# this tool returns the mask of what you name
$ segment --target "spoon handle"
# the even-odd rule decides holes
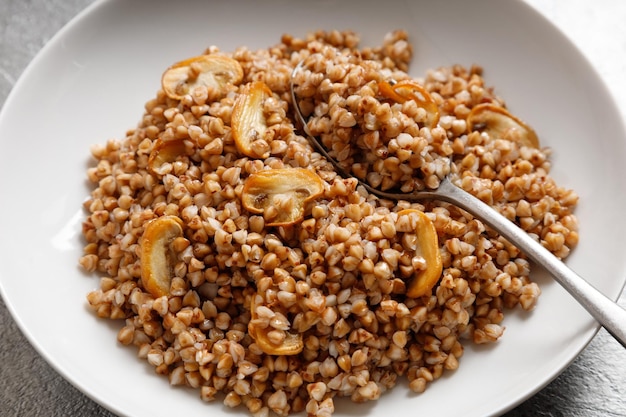
[[[513,243],[533,261],[546,269],[562,287],[566,289],[610,334],[624,347],[626,347],[626,311],[615,302],[607,297],[567,266],[528,234],[487,204],[452,183],[449,179],[445,178],[438,189],[432,193],[436,194],[437,199],[451,203],[465,210],[484,222],[508,240]]]

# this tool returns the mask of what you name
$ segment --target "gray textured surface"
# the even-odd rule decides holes
[[[576,360],[554,381],[534,396],[508,413],[506,417],[537,416],[588,416],[592,417],[626,416],[626,351],[605,332],[602,329]],[[38,355],[22,334],[10,315],[4,303],[0,300],[0,402],[0,416],[112,416],[112,414],[88,398],[66,381]],[[2,105],[21,73],[49,38],[93,0],[54,0],[42,1],[0,0],[0,105]],[[626,16],[626,8],[622,2],[607,0],[594,1],[596,11],[589,14],[589,2],[577,0],[572,2],[527,0],[556,21],[566,33],[569,27],[575,31],[567,34],[575,40],[577,35],[583,36],[583,31],[576,30],[578,19],[587,26],[582,43],[587,40],[586,33],[595,33],[600,41],[612,39],[612,45],[603,44],[592,50],[593,45],[579,45],[594,62],[600,73],[612,85],[622,89],[625,83],[617,82],[626,61],[626,34],[621,23]],[[609,15],[602,7],[611,7],[612,12],[607,21],[600,20]],[[622,99],[618,103],[625,115],[626,101]],[[626,295],[622,294],[620,304],[626,307]],[[559,13],[559,7],[568,9],[566,13]],[[615,17],[615,11],[622,11],[620,18]],[[616,57],[611,48],[621,54]],[[615,33],[623,36],[615,38]]]

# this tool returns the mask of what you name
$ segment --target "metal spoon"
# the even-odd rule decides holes
[[[626,349],[626,311],[615,302],[606,296],[568,267],[548,250],[515,224],[506,218],[490,206],[454,184],[448,174],[441,182],[437,189],[410,193],[392,193],[381,191],[358,179],[359,185],[363,187],[370,193],[384,199],[414,201],[435,200],[450,203],[468,212],[492,228],[527,255],[534,262],[544,267],[555,279],[562,286]],[[305,119],[299,107],[294,86],[294,75],[302,68],[303,60],[293,70],[290,83],[290,90],[296,116],[312,146],[332,164],[339,175],[345,178],[352,178],[327,151],[317,138],[310,133]]]

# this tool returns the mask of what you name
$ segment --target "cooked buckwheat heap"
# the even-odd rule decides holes
[[[534,130],[517,117],[484,81],[482,68],[457,66],[432,69],[419,79],[408,74],[413,52],[405,31],[389,33],[378,48],[361,47],[354,32],[315,32],[302,39],[287,35],[269,49],[222,51],[214,45],[165,69],[157,95],[146,103],[142,119],[122,138],[91,147],[95,163],[86,173],[94,188],[84,205],[87,215],[82,227],[86,246],[79,264],[100,277],[99,287],[86,296],[97,316],[122,322],[117,338],[122,345],[134,345],[139,356],[173,384],[197,389],[202,400],[246,407],[253,416],[304,412],[312,416],[332,416],[336,397],[349,397],[353,402],[375,401],[404,377],[415,394],[460,365],[464,343],[494,343],[504,334],[504,313],[512,308],[533,309],[540,294],[528,261],[518,249],[466,212],[442,202],[411,203],[377,198],[358,185],[357,178],[379,189],[406,192],[435,188],[449,174],[459,186],[497,209],[562,259],[577,244],[576,193],[557,185],[550,175],[550,150],[542,148]],[[308,130],[349,175],[342,176],[313,148],[296,120],[289,86],[293,69],[302,61],[301,70],[294,74],[298,103],[306,117]]]

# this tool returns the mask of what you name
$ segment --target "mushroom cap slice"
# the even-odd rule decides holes
[[[510,140],[518,143],[523,146],[539,148],[539,140],[534,130],[520,119],[512,114],[504,107],[491,103],[483,103],[474,106],[468,115],[467,122],[468,132],[479,131],[487,133],[492,139],[499,138]]]
[[[186,147],[184,139],[180,139],[165,141],[158,139],[155,142],[148,159],[148,168],[152,173],[162,175],[166,173],[163,169],[164,164],[174,162],[179,155],[186,155]]]
[[[302,334],[294,334],[289,332],[285,332],[286,334],[285,340],[280,344],[273,343],[268,336],[268,332],[274,329],[270,327],[259,328],[253,324],[258,315],[256,311],[257,307],[256,299],[262,297],[256,294],[252,298],[250,307],[251,317],[251,321],[248,327],[249,334],[253,338],[260,349],[267,354],[276,355],[295,355],[301,352],[304,346]]]
[[[269,145],[265,139],[265,134],[268,128],[266,119],[264,113],[264,101],[268,98],[272,96],[272,92],[268,86],[262,81],[255,81],[245,85],[234,103],[231,117],[232,135],[238,150],[245,155],[254,158],[267,158],[269,155]]]
[[[412,80],[403,80],[393,84],[386,81],[380,81],[378,84],[379,93],[386,98],[401,104],[407,101],[412,100],[416,103],[418,107],[423,108],[427,113],[426,126],[430,128],[436,127],[440,117],[439,109],[436,103],[430,94],[423,86]]]
[[[417,246],[415,252],[415,256],[421,256],[425,262],[425,268],[420,270],[416,271],[414,276],[408,284],[406,293],[409,297],[414,298],[429,294],[431,290],[440,278],[443,270],[441,255],[439,251],[438,235],[434,225],[430,219],[424,212],[414,209],[408,209],[398,212],[398,230],[413,233],[417,236]]]
[[[183,232],[182,227],[183,223],[181,219],[175,216],[163,216],[147,222],[142,236],[140,242],[141,280],[145,289],[156,298],[169,294],[174,258],[174,254],[170,244],[178,237],[182,236]]]
[[[259,214],[263,213],[268,226],[285,226],[294,224],[303,219],[306,203],[322,194],[324,189],[322,180],[315,172],[302,168],[283,168],[263,170],[249,176],[245,181],[242,193],[242,204],[250,212]],[[268,212],[272,212],[276,215],[268,219]]]
[[[243,70],[238,61],[224,55],[214,54],[210,55],[202,55],[194,57],[175,63],[163,73],[161,83],[164,91],[168,97],[180,100],[187,94],[193,91],[194,87],[202,85],[222,96],[227,92],[229,84],[236,85],[242,81],[243,77]]]

